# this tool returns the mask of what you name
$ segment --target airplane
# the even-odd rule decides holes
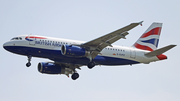
[[[28,68],[31,64],[31,57],[45,58],[54,61],[52,62],[39,62],[37,68],[40,73],[49,74],[64,74],[68,76],[71,75],[72,80],[75,80],[80,77],[76,70],[77,69],[81,69],[82,66],[86,66],[90,69],[97,65],[117,66],[118,65],[130,65],[143,63],[146,64],[153,62],[162,60],[167,59],[167,56],[162,53],[166,52],[177,45],[169,45],[163,48],[157,49],[162,26],[162,23],[154,22],[132,46],[133,47],[127,47],[123,46],[111,45],[115,42],[120,39],[126,39],[125,36],[129,34],[128,31],[139,25],[142,25],[143,21],[136,23],[132,23],[126,26],[115,31],[95,39],[87,42],[73,40],[57,38],[48,37],[35,35],[21,35],[13,38],[9,41],[3,44],[3,48],[8,51],[20,55],[27,56],[28,60],[26,64]]]

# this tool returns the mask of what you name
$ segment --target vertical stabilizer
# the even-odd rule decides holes
[[[133,47],[144,50],[152,51],[157,49],[160,35],[162,26],[162,23],[154,23],[156,22],[152,23],[151,25],[143,34],[136,42],[133,46]]]

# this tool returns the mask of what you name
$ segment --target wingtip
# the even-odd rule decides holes
[[[138,23],[141,25],[142,26],[143,21],[142,21]]]
[[[178,46],[173,44],[171,46],[173,47]]]
[[[141,21],[139,23],[141,24],[145,21]]]

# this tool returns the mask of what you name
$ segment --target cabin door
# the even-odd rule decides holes
[[[136,53],[135,49],[131,49],[130,52],[130,58],[131,58],[135,59],[136,57]]]
[[[30,36],[28,37],[29,41],[29,45],[35,45],[35,40],[37,39],[33,36]]]

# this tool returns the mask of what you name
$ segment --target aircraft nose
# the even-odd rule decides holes
[[[9,46],[10,46],[14,45],[10,42],[7,42],[3,44],[3,48],[6,50],[9,50]]]
[[[3,47],[6,51],[7,49],[8,43],[7,42],[3,44]]]

